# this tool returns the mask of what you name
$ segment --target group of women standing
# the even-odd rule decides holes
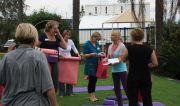
[[[132,45],[127,46],[127,49],[123,43],[123,39],[121,38],[121,34],[119,30],[113,30],[111,34],[111,40],[113,43],[109,46],[108,51],[107,57],[103,60],[104,62],[111,58],[119,58],[119,63],[116,63],[110,64],[112,67],[112,75],[114,86],[115,94],[117,98],[118,106],[123,106],[120,85],[120,79],[121,81],[124,89],[127,96],[129,100],[129,106],[141,106],[138,102],[138,97],[139,91],[140,89],[143,101],[143,105],[146,106],[152,106],[151,89],[152,83],[151,85],[151,80],[149,68],[152,68],[157,66],[158,65],[156,56],[154,50],[150,47],[146,45],[143,45],[142,40],[144,36],[144,31],[140,28],[136,28],[131,31]],[[101,36],[98,32],[94,32],[91,37],[91,39],[84,44],[83,51],[83,57],[86,58],[85,66],[85,70],[84,74],[89,75],[89,79],[88,90],[90,100],[94,102],[98,101],[100,100],[95,98],[95,88],[97,80],[96,74],[97,70],[98,60],[96,56],[99,51],[99,45],[97,41],[98,41]],[[127,69],[125,61],[129,60],[129,72],[127,76]]]
[[[53,106],[58,106],[56,99],[56,93],[59,86],[59,96],[62,97],[65,95],[65,88],[64,84],[58,81],[59,73],[59,63],[49,63],[51,67],[51,75],[50,73],[47,60],[45,54],[39,51],[33,49],[34,46],[40,46],[40,48],[44,48],[57,50],[59,52],[58,57],[62,59],[67,58],[64,56],[71,56],[70,51],[72,48],[76,54],[80,57],[80,56],[73,42],[70,38],[71,34],[70,30],[64,30],[63,35],[61,35],[58,29],[59,23],[52,20],[46,23],[45,29],[46,33],[40,35],[38,40],[38,34],[36,29],[33,25],[26,23],[22,23],[17,27],[15,36],[20,43],[20,46],[16,50],[12,50],[14,45],[10,46],[9,48],[11,52],[7,53],[3,58],[0,65],[0,85],[4,86],[4,88],[1,102],[3,106],[10,106],[14,105],[19,106],[25,105],[26,106],[50,106],[50,101]],[[127,96],[129,100],[129,106],[135,106],[139,105],[138,100],[137,100],[139,91],[140,89],[142,97],[144,106],[152,106],[151,89],[151,80],[149,68],[157,66],[157,60],[154,51],[149,46],[143,45],[142,40],[144,36],[144,32],[139,28],[135,28],[131,33],[132,41],[132,45],[125,47],[122,40],[120,31],[116,30],[112,31],[111,36],[111,40],[113,43],[109,46],[108,51],[107,57],[102,61],[106,61],[111,58],[119,58],[119,63],[112,64],[112,76],[114,84],[115,93],[118,102],[118,106],[123,106],[120,85],[120,79],[124,89]],[[101,100],[95,97],[95,90],[97,79],[96,75],[98,64],[98,59],[97,55],[100,51],[99,43],[98,42],[101,38],[100,33],[94,32],[89,40],[84,44],[83,51],[83,57],[86,58],[84,73],[85,75],[89,75],[88,91],[89,95],[89,100],[93,102]],[[66,86],[66,94],[72,96],[73,96],[73,86],[68,84]],[[128,76],[127,73],[126,62],[128,59],[130,64]],[[57,33],[57,36],[54,34]]]

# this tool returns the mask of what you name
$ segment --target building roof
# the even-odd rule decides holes
[[[109,19],[113,18],[115,15],[99,15],[95,16],[93,15],[89,15],[87,16],[83,16],[80,23],[79,28],[80,29],[95,29],[102,28],[102,23],[108,20]],[[130,27],[130,23],[120,23],[119,26],[119,28]],[[110,23],[106,24],[104,24],[103,28],[112,28],[112,23],[108,24]],[[118,28],[117,25],[118,27],[117,23],[114,23],[113,26],[113,28]]]

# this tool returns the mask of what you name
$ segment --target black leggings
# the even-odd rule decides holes
[[[97,77],[95,76],[89,76],[88,90],[88,93],[92,93],[95,92],[96,85],[97,79]]]

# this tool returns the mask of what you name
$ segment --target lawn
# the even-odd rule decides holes
[[[151,77],[154,79],[152,89],[152,98],[153,102],[157,101],[162,103],[166,105],[167,106],[179,106],[180,104],[180,83],[175,82],[161,77],[156,76],[152,74]],[[103,104],[103,100],[106,99],[107,96],[115,96],[115,95],[114,91],[108,90],[104,91],[96,91],[96,96],[99,100],[100,99],[102,100],[97,102],[93,102],[89,101],[89,99],[88,92],[79,92],[77,93],[75,92],[73,97],[69,96],[65,96],[62,98],[59,97],[57,92],[57,95],[56,93],[57,98],[56,98],[59,105],[64,106],[72,106],[91,105],[101,105]],[[78,78],[77,85],[73,87],[87,87],[88,81],[89,80],[84,80],[85,75],[84,74],[84,66],[82,63],[79,67]],[[97,84],[97,86],[113,86],[113,83],[111,73],[111,66],[109,66],[108,70],[109,78],[105,79],[98,79]],[[125,104],[128,103],[128,100],[123,100],[124,105]],[[123,89],[122,91],[122,95],[125,96],[126,96]],[[117,102],[116,103],[117,105]]]

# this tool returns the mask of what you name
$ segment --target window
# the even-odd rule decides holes
[[[97,7],[95,7],[95,14],[97,14]]]
[[[107,15],[107,5],[105,8],[105,12]]]
[[[123,13],[123,6],[121,6],[121,13]]]

